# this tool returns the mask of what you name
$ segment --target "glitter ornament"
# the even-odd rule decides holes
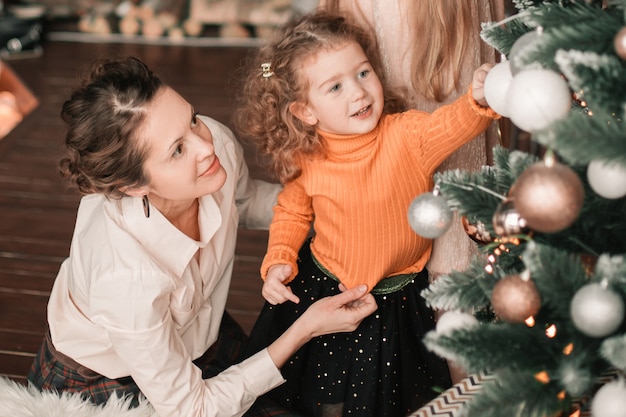
[[[460,329],[468,329],[479,324],[478,320],[471,314],[455,310],[451,311],[444,312],[437,320],[436,325],[436,333],[443,335],[448,335],[455,330]]]
[[[626,60],[626,26],[619,31],[614,38],[614,46],[616,53],[622,60]]]
[[[584,286],[579,289],[571,300],[570,308],[570,312],[574,325],[582,332],[591,337],[602,337],[612,334],[621,324],[624,317],[624,302],[618,294],[600,283],[592,283]]]
[[[474,242],[482,244],[487,244],[492,242],[493,238],[487,229],[485,224],[480,221],[470,223],[466,216],[462,216],[461,221],[465,232]]]
[[[507,93],[513,77],[511,71],[509,61],[502,61],[494,66],[487,75],[484,82],[484,91],[485,99],[492,110],[505,117],[509,117],[508,110],[506,104]]]
[[[491,302],[493,309],[497,316],[506,321],[512,323],[520,323],[526,320],[528,317],[533,316],[540,310],[541,304],[541,297],[533,281],[529,278],[527,274],[521,275],[510,275],[498,281],[495,285],[492,293]]]
[[[587,176],[591,188],[600,196],[609,199],[616,199],[626,196],[626,166],[616,163],[598,160],[594,160],[588,165]]]
[[[519,212],[515,208],[514,202],[510,197],[499,204],[492,218],[492,225],[496,234],[501,237],[509,237],[515,235],[527,233],[528,229],[526,220],[520,216]]]
[[[544,161],[536,163],[528,168],[518,177],[511,190],[517,211],[526,220],[528,227],[536,231],[547,233],[554,233],[569,227],[578,217],[584,201],[584,189],[582,183],[576,174],[568,167],[555,161],[550,157]]]
[[[428,192],[422,194],[414,199],[410,205],[408,211],[408,220],[411,227],[417,234],[423,237],[431,239],[437,238],[447,231],[451,224],[453,216],[452,210],[448,207],[446,200],[435,192]]]
[[[529,32],[522,35],[514,42],[509,52],[508,59],[510,63],[510,70],[513,76],[522,71],[522,67],[519,61],[520,59],[521,52],[538,41],[542,31],[541,27],[539,29]]]
[[[572,96],[567,83],[560,75],[553,71],[544,69],[531,69],[522,71],[513,77],[507,93],[506,106],[511,121],[522,130],[533,133],[544,129],[556,121],[565,118],[569,113],[572,103]]]
[[[626,414],[626,386],[622,378],[618,379],[618,380],[607,383],[598,389],[591,402],[591,413],[592,417],[624,417]]]

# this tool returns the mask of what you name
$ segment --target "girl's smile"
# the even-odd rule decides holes
[[[376,127],[383,111],[384,101],[382,84],[360,45],[356,42],[348,41],[334,48],[321,50],[303,63],[302,70],[308,84],[307,102],[294,106],[292,112],[301,120],[325,132],[348,135],[369,133]]]

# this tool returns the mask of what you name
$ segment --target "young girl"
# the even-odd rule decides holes
[[[391,86],[408,86],[407,99],[409,107],[428,112],[432,112],[442,105],[451,103],[466,92],[467,85],[471,82],[473,70],[482,63],[496,61],[496,54],[493,48],[480,39],[481,23],[499,21],[505,17],[505,5],[503,0],[398,0],[390,2],[382,2],[378,0],[320,0],[320,6],[337,13],[354,16],[356,22],[375,37],[383,66],[385,77]],[[477,246],[467,235],[460,219],[456,219],[445,233],[433,241],[433,247],[427,267],[431,277],[431,281],[454,270],[467,270],[472,257],[478,254]],[[491,124],[486,131],[451,154],[438,168],[438,172],[457,169],[465,171],[479,171],[481,167],[489,163],[492,148],[500,143],[507,144],[507,119],[502,119]],[[462,369],[453,366],[451,370],[453,383],[466,376]]]
[[[286,25],[275,41],[260,49],[243,83],[242,103],[236,117],[236,125],[244,137],[253,139],[284,186],[274,210],[267,252],[262,265],[263,296],[268,300],[250,337],[260,345],[274,338],[316,299],[365,283],[377,300],[379,309],[351,333],[315,338],[293,356],[282,370],[287,383],[271,394],[286,405],[311,416],[400,416],[416,409],[438,394],[433,388],[451,384],[446,363],[425,349],[420,338],[435,326],[432,313],[419,294],[428,285],[428,274],[424,267],[430,255],[431,241],[414,234],[407,221],[407,210],[414,197],[433,188],[432,175],[441,162],[456,149],[483,131],[497,115],[485,106],[482,84],[490,66],[479,67],[467,94],[431,114],[414,110],[400,113],[399,99],[385,90],[378,76],[380,65],[367,33],[340,16],[317,12]],[[314,235],[307,240],[313,224]]]

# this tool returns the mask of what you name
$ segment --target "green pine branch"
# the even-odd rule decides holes
[[[593,160],[603,160],[626,164],[626,142],[625,138],[626,126],[624,119],[620,119],[601,111],[590,116],[580,111],[571,111],[567,118],[552,124],[549,131],[539,132],[533,136],[533,140],[554,150],[570,165],[586,165]]]

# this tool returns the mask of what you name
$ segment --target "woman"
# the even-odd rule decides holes
[[[233,367],[245,342],[245,334],[224,311],[232,270],[237,226],[267,227],[279,187],[250,179],[240,146],[227,128],[208,117],[201,117],[186,100],[165,84],[136,58],[101,62],[63,105],[62,116],[68,126],[66,157],[60,161],[61,173],[83,193],[69,256],[60,268],[48,304],[49,333],[32,367],[28,380],[40,388],[82,393],[96,403],[103,403],[112,395],[146,396],[160,416],[241,416],[260,395],[284,382],[278,368],[301,346],[316,335],[354,330],[360,321],[376,309],[375,301],[364,286],[324,299],[314,305],[290,328],[267,348]],[[278,411],[257,405],[253,415],[284,415]]]

